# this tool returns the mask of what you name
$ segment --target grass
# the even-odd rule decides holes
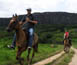
[[[68,65],[68,64],[71,60],[72,56],[73,58],[74,52],[74,51],[69,52],[71,53],[65,54],[64,54],[60,57],[55,60],[51,63],[45,65]]]
[[[77,38],[73,38],[72,41],[73,47],[76,48],[77,48]]]
[[[17,47],[15,50],[11,50],[6,47],[8,46],[6,45],[11,44],[12,40],[12,39],[6,37],[1,39],[0,40],[0,65],[13,65],[17,63],[16,59],[16,55]],[[63,46],[61,45],[56,45],[52,48],[51,49],[51,44],[39,44],[38,52],[39,50],[38,54],[37,52],[33,61],[33,63],[34,63],[41,60],[51,56],[63,50]],[[22,56],[23,57],[26,59],[27,53],[27,51],[23,53]]]
[[[63,51],[63,45],[59,45],[61,42],[62,40],[63,42],[63,37],[64,31],[62,32],[61,33],[61,29],[54,27],[53,27],[50,25],[46,25],[44,26],[38,26],[36,29],[37,34],[39,35],[40,41],[38,42],[40,42],[39,44],[39,48],[38,49],[39,53],[36,53],[34,60],[33,58],[33,63],[34,63],[41,60],[51,56],[61,51],[62,49]],[[16,59],[16,55],[17,47],[15,50],[11,50],[6,47],[8,44],[11,44],[12,40],[13,33],[11,33],[7,34],[9,33],[5,31],[2,29],[4,28],[0,29],[0,65],[15,65],[17,63]],[[71,32],[73,39],[73,45],[76,49],[77,48],[77,44],[76,43],[77,41],[76,37],[77,39],[76,32],[73,30],[75,29],[71,29],[72,32]],[[52,45],[47,43],[59,43],[59,44],[55,44],[55,45],[52,49],[51,46],[49,45]],[[27,53],[27,51],[23,53],[22,56],[23,57],[26,59]],[[68,56],[69,58],[69,55],[70,57],[72,53],[65,56],[66,58],[67,56],[66,60],[65,61],[68,59],[69,60]],[[42,44],[40,44],[40,43],[44,43]],[[58,64],[61,65],[63,64]]]

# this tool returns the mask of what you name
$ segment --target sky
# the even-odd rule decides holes
[[[26,9],[28,8],[32,8],[32,13],[37,12],[64,12],[77,13],[77,0],[0,0],[0,17],[11,17],[13,14],[18,13],[16,14],[21,15],[26,14]]]

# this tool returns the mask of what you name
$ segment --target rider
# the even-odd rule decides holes
[[[64,39],[68,39],[69,37],[69,33],[66,29],[64,35]]]
[[[28,48],[31,48],[32,47],[32,43],[34,34],[34,27],[36,23],[37,25],[37,21],[34,21],[34,17],[31,13],[32,9],[31,11],[31,8],[27,8],[29,9],[25,9],[27,10],[27,14],[25,15],[20,23],[20,24],[24,24],[22,25],[22,29],[26,29],[28,33],[28,37],[29,35],[28,40]],[[14,34],[14,36],[12,44],[10,46],[8,45],[9,48],[15,49],[16,43],[16,34]]]
[[[69,37],[69,33],[66,29],[64,35],[64,40],[67,39],[69,39],[69,44],[72,45],[70,35]]]

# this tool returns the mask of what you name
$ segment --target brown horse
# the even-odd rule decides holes
[[[67,38],[65,39],[64,40],[64,50],[67,54],[69,52],[70,48],[71,47],[69,43],[69,39]]]
[[[12,19],[11,19],[9,24],[7,28],[8,32],[9,31],[15,30],[16,34],[16,46],[18,47],[17,56],[16,54],[16,59],[19,61],[20,65],[24,65],[23,64],[22,60],[23,62],[23,58],[21,58],[21,54],[25,51],[26,51],[26,50],[28,46],[27,42],[28,38],[28,36],[26,30],[25,31],[23,30],[22,29],[20,24],[17,19],[18,16],[16,14],[15,16],[13,15]],[[28,65],[31,65],[33,57],[34,57],[36,51],[37,53],[38,49],[38,38],[37,34],[34,33],[34,39],[32,45],[33,51],[31,60],[30,57],[29,59],[30,55],[31,49],[28,49],[28,54],[27,59]]]

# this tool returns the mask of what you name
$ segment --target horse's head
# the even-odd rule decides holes
[[[18,20],[17,19],[18,17],[16,13],[15,15],[13,15],[12,19],[11,19],[9,24],[7,28],[8,33],[9,32],[16,29],[17,28]]]

